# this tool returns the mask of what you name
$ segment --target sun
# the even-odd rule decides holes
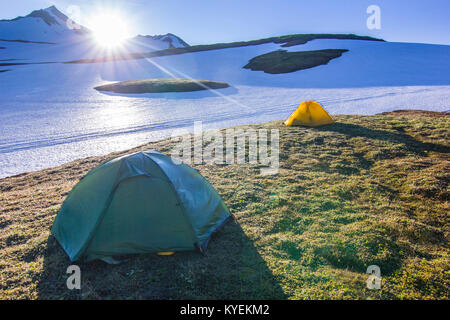
[[[101,14],[92,18],[90,25],[91,30],[92,29],[95,40],[100,46],[107,47],[115,47],[120,45],[125,39],[129,37],[128,29],[124,19],[119,15],[115,13],[104,13],[106,14]]]

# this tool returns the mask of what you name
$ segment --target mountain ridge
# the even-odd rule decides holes
[[[83,40],[85,36],[91,36],[92,30],[76,22],[71,20],[73,28],[69,26],[68,21],[71,19],[53,5],[43,9],[34,10],[26,16],[19,16],[12,19],[0,19],[0,39],[29,42],[35,42],[39,43],[46,42],[69,42],[74,40]],[[160,41],[164,44],[167,44],[167,48],[185,47],[189,45],[179,37],[171,33],[161,35],[138,35],[128,38],[132,42],[136,40],[145,44],[149,39],[153,47],[155,41]]]

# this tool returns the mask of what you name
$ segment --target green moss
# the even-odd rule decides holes
[[[114,83],[95,87],[96,90],[103,91],[109,91],[117,93],[150,93],[173,92],[185,92],[212,89],[226,88],[230,86],[227,83],[207,80],[185,79],[166,78],[152,78],[154,79],[133,80]]]

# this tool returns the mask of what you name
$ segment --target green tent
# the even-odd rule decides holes
[[[228,209],[214,188],[197,171],[185,164],[175,164],[172,159],[157,151],[152,150],[123,156],[104,163],[90,171],[72,190],[67,197],[54,221],[51,231],[72,261],[99,259],[113,261],[112,256],[118,255],[157,252],[197,250],[204,252],[211,236],[231,215]]]

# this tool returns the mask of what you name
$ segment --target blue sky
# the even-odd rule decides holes
[[[450,0],[347,0],[343,1],[331,0],[220,0],[97,0],[21,0],[19,1],[0,1],[0,18],[7,19],[26,14],[33,10],[47,7],[53,4],[66,14],[69,5],[78,5],[81,11],[80,23],[88,25],[88,17],[104,8],[115,8],[120,10],[122,17],[128,21],[130,31],[134,34],[162,34],[170,32],[179,36],[190,44],[200,44],[241,40],[249,40],[271,36],[295,33],[352,33],[375,36],[390,41],[415,42],[450,44]],[[366,26],[366,21],[369,16],[366,12],[367,6],[375,4],[381,8],[381,30],[369,30]]]

